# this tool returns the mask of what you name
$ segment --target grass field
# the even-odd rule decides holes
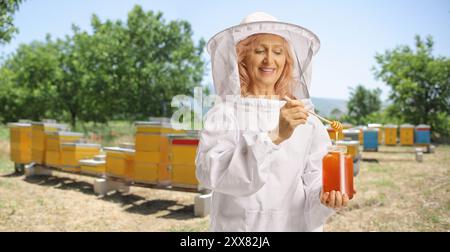
[[[8,128],[0,127],[0,231],[207,231],[210,217],[199,218],[193,216],[193,198],[197,194],[132,187],[129,194],[116,193],[102,197],[93,194],[92,185],[93,178],[56,172],[53,177],[41,177],[25,180],[23,176],[13,175],[13,165],[9,160]],[[355,179],[357,194],[348,207],[333,215],[328,221],[325,227],[325,231],[450,231],[450,145],[437,146],[435,154],[425,154],[423,163],[416,163],[414,156],[413,147],[381,147],[379,152],[364,152],[363,157],[366,161],[362,163],[360,173]],[[132,141],[124,127],[129,127],[125,124],[114,130],[105,130],[105,132],[117,132],[108,139],[103,138],[100,143],[113,144]]]

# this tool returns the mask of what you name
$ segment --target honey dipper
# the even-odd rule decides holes
[[[331,121],[318,115],[312,111],[311,110],[307,110],[307,112],[315,116],[323,121],[327,123],[336,131],[341,131],[343,128],[342,124],[338,121]],[[287,101],[293,101],[287,96],[286,96],[283,98]]]

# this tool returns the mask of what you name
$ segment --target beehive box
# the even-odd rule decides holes
[[[135,142],[136,153],[134,181],[143,183],[168,185],[171,179],[168,170],[169,159],[168,157],[169,141],[168,134],[183,134],[184,131],[172,129],[168,118],[163,118],[156,121],[144,122],[135,122],[136,129]]]
[[[360,146],[359,141],[349,141],[345,140],[343,141],[338,141],[337,140],[336,145],[339,145],[346,146],[347,152],[347,154],[351,155],[354,162],[361,159],[360,148]]]
[[[359,139],[360,145],[363,145],[364,140],[363,135],[364,128],[365,129],[368,127],[361,125],[358,126],[354,128],[358,130],[359,130]]]
[[[135,155],[135,168],[134,179],[136,182],[154,184],[170,184],[170,175],[167,170],[168,162],[168,141],[167,137],[162,136],[158,136],[161,140],[162,143],[159,146],[159,151],[140,151],[136,150]]]
[[[67,129],[69,127],[64,124],[49,123],[37,122],[33,122],[31,125],[31,135],[32,139],[31,144],[31,161],[40,164],[45,164],[46,142],[46,136],[45,132],[54,132]]]
[[[51,132],[46,131],[45,134],[46,143],[45,158],[45,164],[49,166],[60,168],[61,166],[61,145],[65,143],[72,143],[82,138],[83,134],[75,132],[57,131],[49,131]]]
[[[170,166],[172,181],[172,186],[176,187],[189,188],[197,188],[198,184],[198,181],[195,174],[196,167],[195,162],[196,153],[199,141],[197,138],[172,138],[170,146]]]
[[[384,144],[383,143],[383,125],[378,123],[374,123],[372,124],[368,124],[369,129],[370,128],[374,128],[378,129],[378,145]]]
[[[397,132],[398,128],[397,125],[388,124],[390,125],[385,125],[384,129],[385,135],[384,133],[385,139],[385,145],[396,145],[397,143]]]
[[[99,155],[101,146],[97,144],[79,143],[63,143],[61,146],[61,165],[62,169],[70,171],[77,172],[81,171],[79,161],[83,159],[89,159]]]
[[[379,129],[377,128],[368,128],[363,130],[363,150],[366,151],[378,151],[378,137]]]
[[[415,139],[415,144],[417,145],[421,145],[425,146],[430,145],[431,141],[430,126],[428,125],[422,124],[415,127],[414,137]]]
[[[117,147],[106,147],[104,149],[106,153],[106,174],[109,176],[126,179],[128,180],[132,180],[134,176],[134,168],[135,150]]]
[[[348,140],[355,141],[359,141],[360,130],[355,128],[351,128],[353,129],[347,129],[343,130],[344,138],[344,140],[350,141]]]
[[[414,143],[414,126],[410,124],[402,124],[400,127],[400,144],[404,146],[412,146]]]
[[[168,122],[160,122],[150,121],[148,122],[142,121],[135,123],[137,131],[135,132],[140,133],[144,133],[165,134],[181,134],[186,133],[184,132],[186,131],[173,129],[170,123]]]
[[[27,164],[31,162],[31,123],[9,123],[8,126],[10,130],[10,158],[14,163],[19,164]]]
[[[102,160],[90,159],[82,159],[84,160],[80,160],[79,162],[81,173],[83,173],[91,175],[101,175],[105,174],[106,170],[106,161]]]

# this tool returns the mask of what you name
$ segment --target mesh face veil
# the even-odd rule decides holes
[[[311,63],[312,57],[316,54],[320,47],[320,42],[318,38],[315,34],[303,27],[287,23],[279,22],[273,17],[265,13],[257,12],[246,17],[240,25],[234,26],[218,33],[209,40],[207,46],[208,51],[211,56],[212,72],[216,93],[223,98],[229,95],[240,96],[241,92],[238,63],[238,58],[236,50],[236,45],[241,41],[254,34],[272,34],[280,36],[284,38],[288,44],[288,48],[293,59],[293,82],[291,87],[292,95],[298,99],[310,99],[309,92],[312,72]]]

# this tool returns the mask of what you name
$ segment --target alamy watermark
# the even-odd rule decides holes
[[[205,95],[201,86],[194,88],[194,97],[183,95],[174,96],[171,102],[172,108],[177,108],[171,118],[171,125],[173,129],[188,130],[200,130],[204,128],[208,130],[218,130],[222,131],[231,130],[266,131],[272,130],[278,125],[279,117],[279,113],[282,103],[278,96],[265,97],[265,99],[251,98],[244,99],[239,95],[233,95],[221,96],[213,94]],[[205,111],[210,108],[209,112]]]

